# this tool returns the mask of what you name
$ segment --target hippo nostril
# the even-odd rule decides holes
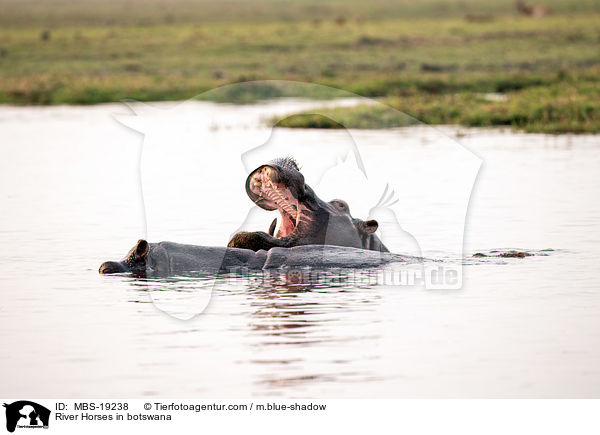
[[[120,273],[125,271],[125,269],[121,264],[114,262],[109,261],[102,264],[101,265],[99,269],[99,273],[102,274],[107,274]]]

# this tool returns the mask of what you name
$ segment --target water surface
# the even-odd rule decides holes
[[[125,111],[119,104],[90,107],[0,108],[1,179],[0,252],[2,371],[0,395],[15,397],[131,397],[161,395],[184,397],[280,396],[285,397],[596,397],[600,395],[600,294],[597,282],[600,247],[599,190],[600,138],[596,136],[553,136],[516,134],[498,130],[466,130],[458,139],[484,161],[470,202],[465,233],[465,255],[492,249],[554,250],[547,255],[523,258],[468,260],[464,270],[464,284],[461,290],[435,291],[414,287],[393,287],[335,276],[301,284],[277,274],[263,279],[227,279],[217,283],[207,306],[194,304],[203,282],[192,278],[146,281],[126,276],[100,276],[96,271],[102,261],[121,258],[139,237],[202,244],[223,244],[247,217],[250,204],[243,191],[244,168],[239,158],[231,162],[232,147],[239,156],[252,137],[259,143],[272,133],[259,123],[261,116],[310,104],[296,101],[239,107],[197,103],[188,109],[201,120],[212,113],[205,139],[219,145],[197,155],[216,163],[210,172],[176,170],[165,162],[161,177],[194,185],[211,183],[211,193],[194,197],[154,186],[141,195],[138,168],[142,136],[114,121],[111,114]],[[385,173],[390,181],[415,179],[408,163],[430,156],[442,165],[460,165],[427,128],[416,127],[398,130],[356,132],[369,150],[363,152],[371,166],[383,165],[390,152],[405,164],[404,174]],[[396,182],[396,197],[410,205],[411,198],[424,198],[424,209],[405,208],[399,217],[404,227],[418,229],[454,211],[450,202],[427,203],[428,193],[437,186]],[[323,148],[348,141],[344,131],[277,130],[281,142],[300,145]],[[308,167],[307,179],[326,200],[340,187],[310,173],[310,156],[300,156]],[[361,217],[379,200],[379,189],[363,203],[350,204]],[[431,233],[423,245],[451,246],[451,236]],[[455,139],[455,128],[436,130]],[[149,165],[147,175],[161,167]]]

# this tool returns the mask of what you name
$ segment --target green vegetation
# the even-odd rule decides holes
[[[22,104],[90,104],[128,99],[151,101],[187,99],[220,85],[252,80],[275,79],[319,83],[370,97],[384,97],[386,103],[425,122],[473,125],[510,125],[530,131],[565,132],[598,132],[600,123],[600,2],[596,0],[540,0],[552,9],[553,15],[539,19],[518,16],[512,0],[370,0],[297,1],[275,0],[89,0],[78,2],[63,0],[0,0],[0,102]],[[288,87],[258,85],[214,94],[217,101],[245,102],[290,95]],[[373,128],[392,125],[395,120],[383,119],[370,108],[360,107],[335,112],[351,125]],[[328,120],[303,115],[282,121],[285,126],[328,126]],[[336,93],[323,88],[308,97],[333,98]],[[505,98],[491,100],[486,93],[501,93]]]
[[[302,113],[280,120],[274,119],[280,127],[303,128],[352,128],[371,129],[401,127],[413,124],[418,120],[430,124],[458,124],[471,127],[490,126],[508,126],[528,132],[547,133],[600,133],[600,80],[592,81],[578,81],[574,79],[561,81],[547,86],[533,86],[522,90],[509,92],[504,95],[492,95],[469,92],[442,94],[421,93],[407,96],[386,98],[382,102],[388,106],[378,105],[363,105],[352,107],[327,108],[319,110],[320,114]]]

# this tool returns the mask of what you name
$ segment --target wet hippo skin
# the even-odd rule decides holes
[[[352,217],[347,203],[339,199],[328,202],[321,200],[305,181],[295,160],[289,157],[276,159],[252,171],[248,177],[245,185],[247,194],[253,203],[266,210],[279,210],[281,222],[278,230],[275,234],[276,220],[272,224],[267,232],[240,232],[234,235],[228,244],[228,247],[250,249],[256,251],[279,247],[287,248],[305,245],[327,245],[351,247],[384,252],[388,250],[375,233],[379,225],[374,220],[364,221]]]
[[[169,242],[151,243],[140,239],[123,260],[104,262],[98,272],[105,274],[130,272],[136,274],[171,274],[194,271],[220,271],[241,268],[254,270],[293,267],[334,268],[362,268],[375,267],[392,262],[403,262],[412,257],[391,254],[375,233],[379,227],[376,220],[365,221],[352,217],[349,206],[345,201],[338,199],[327,202],[320,199],[305,181],[294,158],[278,158],[255,169],[246,179],[246,192],[254,203],[266,210],[278,210],[281,215],[281,223],[276,233],[276,218],[267,232],[237,232],[226,247],[214,247],[187,245]]]
[[[274,247],[268,251],[262,250],[255,251],[248,249],[221,247],[213,247],[181,244],[170,242],[150,243],[142,239],[132,248],[122,261],[107,261],[100,266],[99,273],[104,274],[123,273],[169,275],[186,272],[208,272],[231,271],[242,269],[258,270],[297,267],[326,268],[366,268],[377,267],[391,263],[404,263],[420,261],[420,259],[401,255],[350,247],[306,245],[289,248]]]

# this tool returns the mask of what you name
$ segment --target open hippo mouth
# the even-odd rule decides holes
[[[301,222],[304,207],[299,199],[304,192],[304,181],[300,172],[288,170],[284,167],[277,167],[273,165],[263,165],[252,172],[246,180],[246,191],[251,200],[263,209],[270,210],[279,210],[281,214],[281,225],[275,237],[280,238],[288,237],[295,233]],[[275,220],[270,229],[271,234],[274,230]]]

